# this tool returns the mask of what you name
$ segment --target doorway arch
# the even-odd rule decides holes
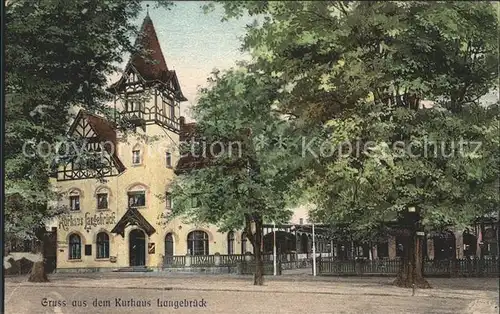
[[[138,229],[133,229],[129,234],[129,266],[145,266],[146,262],[146,239],[145,234],[142,230]]]

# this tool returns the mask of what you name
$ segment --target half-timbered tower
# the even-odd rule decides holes
[[[180,221],[165,222],[171,203],[168,193],[169,185],[174,175],[173,169],[177,161],[176,148],[179,143],[179,135],[181,122],[180,105],[185,100],[175,71],[168,68],[151,18],[147,15],[142,24],[141,33],[136,42],[137,52],[131,56],[120,79],[110,86],[109,90],[115,97],[113,105],[121,116],[113,121],[81,110],[77,115],[69,131],[69,135],[76,139],[87,152],[94,152],[90,162],[85,158],[68,161],[61,159],[55,178],[57,187],[64,194],[60,202],[69,207],[69,213],[58,218],[58,247],[57,270],[80,268],[119,268],[131,266],[143,266],[156,267],[161,266],[165,253],[174,254],[174,241],[181,230],[189,231],[189,226],[182,226]],[[186,250],[181,243],[178,249]],[[169,246],[170,252],[166,252],[165,245]]]

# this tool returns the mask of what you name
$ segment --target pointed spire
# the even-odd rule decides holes
[[[140,34],[135,44],[140,46],[142,50],[146,52],[147,56],[142,56],[139,54],[132,55],[129,62],[136,68],[145,80],[162,80],[168,72],[168,68],[164,58],[154,25],[149,15],[148,11],[141,26]]]

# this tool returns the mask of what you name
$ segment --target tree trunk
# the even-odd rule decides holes
[[[42,255],[42,259],[43,260],[34,262],[33,265],[30,275],[28,279],[29,282],[47,282],[49,281],[47,277],[47,275],[45,271],[44,252],[44,235],[43,235],[39,237],[38,236],[38,241],[36,241],[35,246],[33,253]]]
[[[254,277],[254,285],[263,285],[264,281],[264,267],[262,257],[261,247],[262,243],[262,224],[260,220],[256,221],[256,226],[255,243],[254,248],[256,267]]]
[[[253,247],[254,256],[255,262],[256,267],[254,277],[254,285],[263,285],[264,279],[264,267],[262,257],[262,222],[260,216],[256,215],[254,216],[256,229],[253,235],[251,225],[252,218],[248,215],[246,215],[245,220],[246,227],[245,227],[248,240],[250,241]]]
[[[396,279],[394,285],[401,287],[410,288],[417,287],[415,288],[427,289],[432,287],[423,276],[423,261],[422,240],[414,232],[410,232],[411,235],[405,235],[403,238],[403,256],[400,269]]]

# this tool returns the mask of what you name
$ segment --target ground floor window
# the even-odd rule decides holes
[[[193,231],[188,234],[188,240],[187,238],[188,246],[188,254],[193,255],[209,255],[209,249],[208,236],[206,232],[197,230],[199,231]]]
[[[77,259],[81,259],[81,240],[80,236],[76,234],[72,234],[69,238],[69,259],[72,260]]]
[[[96,247],[97,251],[96,257],[99,258],[109,258],[109,237],[107,233],[103,232],[102,232],[97,235]]]

